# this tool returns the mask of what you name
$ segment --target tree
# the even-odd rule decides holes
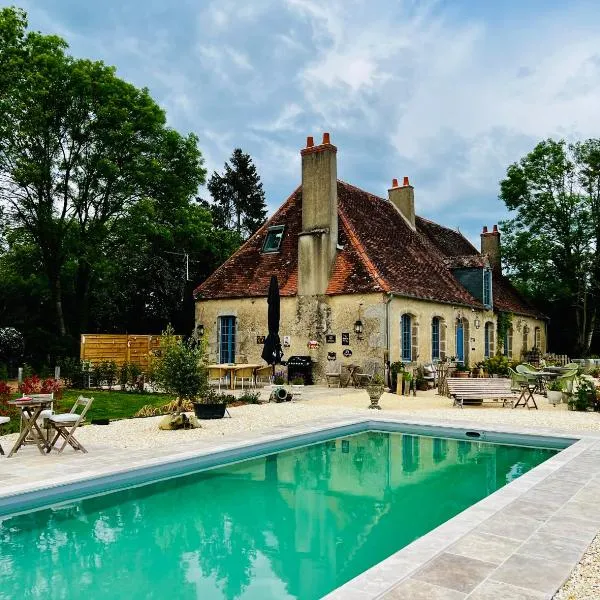
[[[42,266],[48,281],[59,333],[67,335],[62,286],[70,256],[77,299],[75,332],[87,324],[89,293],[97,257],[108,249],[112,230],[130,207],[143,198],[177,204],[188,200],[204,180],[205,173],[195,135],[184,137],[166,126],[165,114],[152,99],[146,89],[140,90],[116,77],[114,69],[99,62],[72,58],[66,54],[67,43],[60,38],[27,31],[26,14],[13,8],[0,10],[0,203],[4,204],[14,225],[24,229],[40,251]]]
[[[208,189],[212,197],[213,202],[210,206],[215,224],[218,228],[233,229],[241,236],[248,237],[258,229],[265,221],[267,212],[264,192],[258,174],[250,156],[238,148],[234,150],[230,159],[230,163],[225,162],[223,175],[218,174],[215,170],[208,183]]]
[[[600,238],[600,140],[591,140],[581,143],[570,144],[549,139],[540,143],[518,163],[509,166],[506,178],[500,183],[500,197],[510,210],[516,211],[516,216],[502,223],[504,236],[503,259],[518,286],[530,297],[544,302],[547,307],[559,307],[567,326],[577,334],[571,339],[574,351],[585,354],[589,351],[596,322],[600,277],[600,260],[596,252]]]

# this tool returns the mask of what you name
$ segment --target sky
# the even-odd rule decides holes
[[[416,213],[461,231],[477,245],[483,224],[490,226],[509,215],[498,197],[499,183],[510,164],[519,160],[541,140],[550,137],[572,140],[600,136],[600,7],[592,0],[436,0],[11,0],[29,13],[30,28],[64,36],[74,56],[98,59],[117,67],[118,76],[146,88],[166,111],[169,124],[182,133],[197,133],[208,173],[220,170],[236,146],[253,156],[264,186],[271,214],[300,183],[300,152],[310,134],[318,141],[325,130],[338,148],[338,177],[384,198],[393,178],[408,176],[415,189]]]

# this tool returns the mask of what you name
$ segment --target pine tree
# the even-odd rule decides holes
[[[241,149],[237,148],[233,152],[229,162],[225,162],[223,175],[214,172],[209,181],[207,186],[213,201],[211,208],[215,227],[235,230],[241,236],[248,237],[262,225],[266,218],[267,212],[266,208],[265,195],[260,178],[249,154],[244,153]]]

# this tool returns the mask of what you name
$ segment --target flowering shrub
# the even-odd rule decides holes
[[[18,408],[7,404],[8,400],[11,398],[12,390],[9,385],[5,382],[0,382],[0,416],[4,416],[15,417],[18,415]]]
[[[19,391],[25,395],[32,394],[41,393],[41,382],[40,378],[36,375],[31,375],[33,376],[26,377],[23,381],[19,386]]]
[[[53,378],[47,378],[42,382],[41,387],[41,392],[46,394],[53,393],[54,395],[54,400],[61,400],[63,395],[63,386],[60,381]]]

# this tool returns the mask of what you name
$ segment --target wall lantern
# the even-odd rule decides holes
[[[201,323],[199,323],[196,327],[196,333],[198,337],[202,337],[204,334],[204,325]]]
[[[363,324],[361,320],[357,320],[354,325],[354,330],[358,337],[361,339],[363,332]]]
[[[516,328],[519,333],[521,331],[523,322],[522,319],[520,319],[517,321]]]
[[[481,323],[478,317],[475,317],[474,324],[475,328],[478,329],[480,328]]]

